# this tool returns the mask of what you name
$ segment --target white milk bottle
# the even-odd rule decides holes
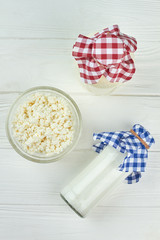
[[[123,172],[118,170],[118,167],[122,162],[126,155],[126,154],[120,152],[114,148],[108,145],[90,164],[61,191],[61,196],[66,202],[76,213],[82,217],[85,217],[88,213],[98,202],[103,196],[107,194],[109,195],[129,174],[128,172]]]

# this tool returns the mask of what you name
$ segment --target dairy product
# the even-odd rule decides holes
[[[97,157],[68,184],[65,186],[61,192],[61,196],[80,216],[85,217],[92,208],[97,205],[100,199],[107,195],[110,197],[112,192],[116,189],[129,174],[128,172],[123,172],[118,170],[118,167],[121,163],[126,155],[126,154],[120,152],[116,149],[108,145]]]
[[[14,137],[18,141],[21,146],[23,150],[31,154],[45,154],[47,155],[58,154],[63,151],[66,147],[72,143],[74,134],[74,126],[73,116],[71,111],[68,105],[66,100],[58,96],[50,94],[38,92],[31,95],[19,106],[15,114],[12,124],[12,129]]]

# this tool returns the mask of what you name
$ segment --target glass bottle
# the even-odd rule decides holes
[[[118,167],[126,156],[126,154],[120,152],[111,146],[107,146],[90,164],[61,191],[61,196],[72,209],[81,217],[85,217],[88,213],[98,202],[103,196],[108,194],[108,197],[112,191],[129,175],[129,173],[120,171],[119,172]]]

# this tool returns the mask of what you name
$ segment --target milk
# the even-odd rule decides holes
[[[96,158],[76,177],[61,191],[61,196],[81,217],[85,217],[88,213],[98,202],[105,195],[109,196],[112,191],[129,175],[129,173],[118,171],[118,167],[122,162],[126,155],[121,153],[117,150],[111,146],[107,146],[100,154],[98,154]]]

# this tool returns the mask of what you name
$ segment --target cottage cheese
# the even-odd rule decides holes
[[[57,154],[63,151],[66,147],[72,143],[73,139],[74,132],[73,125],[73,118],[72,113],[68,105],[66,100],[60,97],[49,94],[41,93],[35,93],[28,97],[24,103],[20,105],[16,112],[15,116],[12,123],[12,127],[14,136],[20,144],[25,151],[31,154],[39,153],[48,155],[56,153]]]

